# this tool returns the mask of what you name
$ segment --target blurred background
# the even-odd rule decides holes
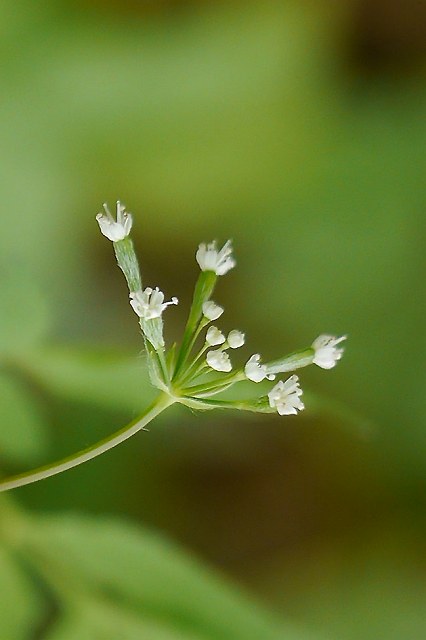
[[[239,267],[221,280],[214,299],[225,306],[224,329],[241,328],[247,335],[246,357],[258,351],[268,359],[307,345],[320,333],[349,334],[345,358],[332,372],[314,368],[300,372],[308,409],[299,418],[219,413],[200,416],[180,409],[169,411],[150,428],[112,452],[70,472],[0,497],[0,637],[5,640],[184,640],[245,639],[414,640],[426,638],[425,473],[426,466],[424,292],[425,277],[426,5],[415,0],[295,0],[277,1],[105,0],[57,1],[3,0],[0,6],[1,87],[0,116],[2,206],[0,242],[0,467],[3,476],[51,461],[90,444],[132,420],[153,396],[141,356],[141,339],[110,244],[99,232],[94,217],[103,202],[121,199],[135,216],[134,238],[146,281],[181,299],[179,307],[165,313],[168,341],[179,338],[197,274],[194,253],[199,241],[233,238]]]

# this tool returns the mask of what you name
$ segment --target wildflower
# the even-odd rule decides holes
[[[323,369],[330,369],[334,367],[339,359],[340,360],[343,354],[344,350],[343,348],[336,348],[336,346],[346,339],[346,336],[337,337],[328,335],[321,335],[312,343],[312,348],[315,352],[313,362]]]
[[[246,362],[245,367],[234,370],[227,350],[241,347],[245,341],[244,333],[233,329],[226,338],[217,327],[211,326],[206,333],[205,342],[197,353],[193,354],[201,331],[223,314],[224,309],[210,300],[218,276],[226,274],[235,264],[230,240],[219,251],[215,243],[200,244],[195,257],[201,269],[194,293],[192,304],[180,346],[175,344],[168,351],[164,340],[162,314],[167,306],[179,303],[176,297],[164,303],[164,293],[157,288],[142,288],[142,280],[139,266],[132,242],[126,239],[132,228],[132,217],[118,201],[116,220],[104,204],[104,212],[96,216],[101,232],[114,243],[114,251],[119,267],[124,273],[130,294],[130,303],[138,316],[147,353],[147,362],[151,381],[161,392],[157,399],[135,420],[128,425],[84,450],[52,464],[0,481],[0,492],[34,482],[54,475],[97,457],[137,433],[166,408],[175,403],[180,403],[192,409],[231,409],[265,413],[277,412],[281,415],[295,415],[304,408],[298,375],[293,374],[285,381],[279,381],[267,395],[251,398],[213,400],[213,396],[224,392],[245,379],[258,383],[266,379],[273,380],[277,374],[296,370],[314,363],[325,369],[333,368],[343,353],[343,348],[338,346],[347,336],[320,335],[311,346],[263,364],[259,354],[255,354]],[[224,376],[212,375],[213,371],[231,373]],[[210,367],[210,376],[205,376],[207,367]]]
[[[236,262],[232,256],[232,244],[229,239],[222,248],[221,250],[218,250],[215,241],[206,245],[205,243],[200,244],[196,254],[196,259],[202,271],[213,271],[216,275],[220,276],[225,274],[236,265]]]
[[[212,301],[208,301],[203,304],[202,308],[203,314],[209,321],[213,321],[219,318],[223,314],[224,310],[223,308]]]
[[[221,331],[215,326],[211,326],[208,330],[206,336],[206,343],[210,346],[216,346],[225,343],[225,337]]]
[[[224,372],[230,372],[232,369],[232,365],[228,354],[220,349],[215,350],[207,351],[206,360],[208,365],[213,369],[217,371]]]
[[[130,303],[136,314],[141,318],[148,320],[160,317],[168,305],[178,305],[178,300],[175,296],[168,302],[164,302],[164,293],[157,287],[154,289],[148,287],[143,291],[130,292]]]
[[[245,334],[238,330],[232,330],[229,334],[228,333],[227,342],[230,348],[235,349],[240,347],[244,345],[245,341]]]
[[[132,214],[125,212],[125,206],[118,201],[116,209],[117,211],[116,215],[117,219],[115,221],[106,204],[102,205],[105,213],[98,213],[96,219],[103,235],[113,242],[117,242],[126,238],[130,233],[133,222]]]
[[[304,405],[300,398],[303,392],[299,385],[299,379],[297,375],[293,375],[285,381],[279,381],[268,394],[270,408],[276,408],[278,413],[281,415],[297,415],[297,411],[300,411],[304,409]]]

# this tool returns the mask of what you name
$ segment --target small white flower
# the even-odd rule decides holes
[[[115,221],[106,204],[102,205],[105,213],[98,213],[96,219],[103,235],[113,242],[116,242],[124,239],[129,235],[132,227],[133,220],[131,214],[125,211],[125,206],[118,201],[117,206],[116,220]]]
[[[229,239],[222,248],[221,250],[217,250],[216,240],[206,245],[205,243],[200,244],[196,254],[196,259],[202,271],[212,271],[216,273],[216,275],[220,276],[225,274],[236,265],[236,262],[232,256],[232,244]]]
[[[265,365],[260,364],[260,360],[261,358],[260,354],[253,354],[247,362],[245,366],[245,374],[248,379],[252,381],[257,383],[262,381],[266,378],[269,380],[274,380],[276,375],[272,374],[268,374],[267,369]]]
[[[157,287],[154,289],[148,287],[143,291],[130,292],[130,303],[136,314],[141,318],[147,320],[160,317],[168,305],[178,305],[178,299],[174,296],[170,302],[164,302],[164,293]]]
[[[203,304],[202,308],[203,314],[209,321],[214,321],[220,317],[223,314],[224,310],[223,308],[212,301],[208,301]]]
[[[217,371],[224,372],[230,372],[232,369],[232,365],[228,354],[220,349],[215,350],[207,351],[206,360],[208,365],[213,369]]]
[[[293,375],[285,381],[279,381],[268,394],[270,408],[276,408],[278,413],[281,415],[297,415],[297,411],[300,411],[304,409],[304,405],[300,398],[303,392],[299,385],[299,379],[297,375]]]
[[[245,334],[238,330],[233,330],[228,334],[227,341],[230,348],[235,349],[240,347],[244,345],[245,341]]]
[[[343,348],[337,348],[336,346],[346,339],[346,336],[337,337],[328,335],[321,335],[313,342],[312,347],[315,352],[313,362],[323,369],[330,369],[334,367],[339,359],[340,360],[343,354],[344,350]]]
[[[206,343],[210,346],[216,346],[225,343],[225,337],[221,331],[217,327],[211,326],[208,330],[206,334]]]

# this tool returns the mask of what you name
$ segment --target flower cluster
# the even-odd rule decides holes
[[[129,285],[130,304],[138,317],[146,345],[152,382],[176,401],[194,408],[209,409],[220,407],[265,412],[276,412],[280,415],[294,415],[303,410],[302,393],[299,378],[293,371],[314,363],[322,369],[332,369],[343,355],[342,342],[347,338],[323,334],[316,338],[309,347],[264,363],[259,352],[252,355],[240,366],[234,366],[229,352],[244,347],[246,334],[236,328],[226,332],[212,323],[222,317],[225,309],[214,301],[212,296],[218,277],[224,275],[236,266],[230,239],[219,250],[216,241],[200,244],[196,253],[196,258],[200,271],[181,345],[167,352],[164,341],[162,314],[169,305],[178,305],[178,299],[173,296],[167,303],[163,292],[157,287],[142,288],[142,279],[133,244],[128,238],[132,227],[132,217],[118,201],[115,220],[105,204],[103,213],[98,214],[97,219],[102,233],[113,242],[118,263],[123,271]],[[274,386],[266,394],[258,396],[251,400],[212,400],[212,397],[244,381],[257,384],[267,381],[275,381]],[[277,375],[291,373],[287,379],[276,381]]]
[[[130,304],[138,318],[144,342],[151,381],[161,392],[146,410],[128,425],[87,448],[54,463],[0,481],[0,492],[32,483],[63,472],[97,457],[133,436],[170,405],[180,403],[194,409],[209,409],[222,408],[293,415],[303,410],[302,391],[298,376],[292,372],[313,363],[325,370],[333,368],[343,355],[342,342],[347,338],[323,334],[316,338],[310,347],[265,363],[257,352],[239,366],[233,365],[230,354],[245,345],[245,334],[237,328],[226,332],[214,324],[224,313],[224,308],[211,300],[218,277],[225,275],[236,265],[229,239],[220,250],[215,242],[199,245],[196,256],[200,270],[181,343],[167,350],[163,332],[163,314],[167,307],[177,305],[179,300],[173,296],[168,303],[159,287],[143,287],[142,276],[130,234],[133,222],[132,216],[118,201],[114,219],[106,204],[96,218],[102,234],[112,241],[117,262],[125,277],[128,286]],[[225,396],[213,398],[241,382],[254,386],[265,381],[275,381],[277,374],[292,373],[286,380],[278,380],[268,393],[249,399],[229,399]]]

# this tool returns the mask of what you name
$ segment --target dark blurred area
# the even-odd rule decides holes
[[[352,63],[359,66],[362,72],[370,75],[389,73],[391,76],[398,73],[405,74],[422,69],[426,52],[425,38],[426,22],[426,5],[418,0],[387,2],[383,0],[376,0],[372,3],[365,0],[354,3],[352,42],[348,42],[352,50]]]
[[[145,280],[180,298],[179,308],[167,312],[168,341],[180,337],[197,272],[194,255],[198,241],[233,238],[239,267],[221,282],[215,297],[226,309],[224,327],[247,331],[246,357],[258,351],[268,359],[310,344],[319,333],[349,334],[346,355],[335,371],[302,371],[307,410],[297,418],[219,413],[197,415],[174,409],[121,447],[74,471],[15,492],[10,498],[30,512],[116,514],[168,535],[242,585],[278,615],[332,640],[423,639],[426,633],[425,500],[426,429],[424,308],[426,205],[426,3],[413,0],[240,2],[146,1],[22,2],[3,2],[0,15],[2,97],[0,115],[3,222],[0,237],[0,287],[4,301],[0,324],[0,386],[4,382],[0,446],[1,471],[5,475],[66,455],[101,438],[134,418],[152,395],[140,355],[142,345],[110,244],[99,234],[94,218],[103,201],[123,200],[135,216],[134,237]],[[111,367],[110,351],[126,358],[122,367]]]

